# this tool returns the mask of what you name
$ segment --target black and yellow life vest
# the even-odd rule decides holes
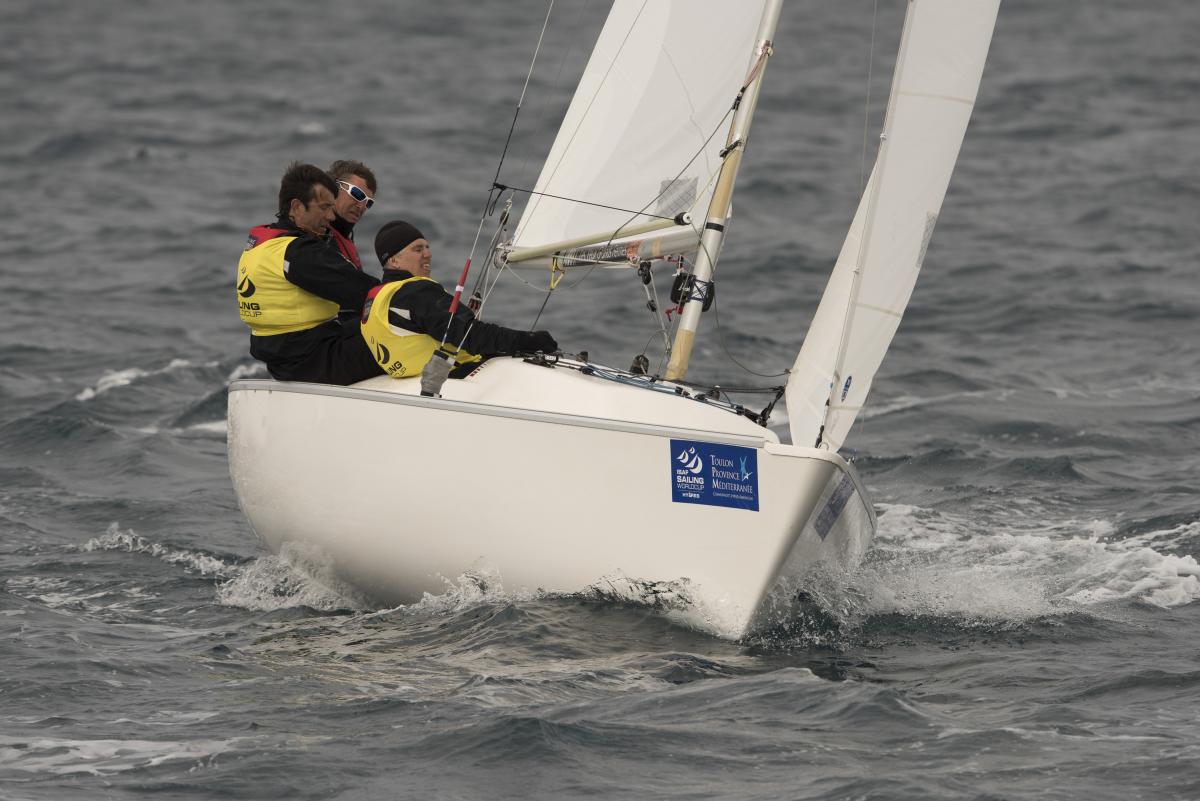
[[[361,333],[377,362],[392,378],[403,378],[419,376],[439,345],[439,341],[422,332],[393,324],[389,318],[389,308],[392,297],[405,285],[415,281],[434,281],[429,277],[416,276],[386,283],[372,289],[364,307]],[[481,361],[481,357],[462,350],[456,350],[451,343],[446,343],[446,349],[455,353],[456,363],[463,364]]]
[[[285,255],[287,247],[297,237],[288,233],[275,234],[275,229],[265,227],[255,229],[239,262],[236,287],[240,316],[255,336],[270,336],[308,330],[335,318],[339,310],[339,304],[322,298],[306,291],[289,282],[285,276]]]

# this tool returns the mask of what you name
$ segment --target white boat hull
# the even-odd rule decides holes
[[[685,617],[691,624],[732,639],[785,621],[804,578],[820,565],[844,570],[859,562],[874,533],[874,514],[854,470],[835,453],[780,444],[773,433],[747,419],[698,401],[508,359],[497,359],[465,380],[447,382],[443,398],[419,397],[416,380],[374,379],[348,388],[264,380],[234,381],[229,396],[229,453],[233,482],[241,505],[254,530],[274,551],[291,541],[318,547],[332,558],[342,576],[384,602],[405,603],[446,591],[447,581],[473,570],[498,573],[505,589],[573,593],[623,582],[678,582],[691,606]],[[678,458],[688,443],[698,443],[700,455],[723,450],[751,458],[754,509],[678,497],[676,481],[689,480]]]

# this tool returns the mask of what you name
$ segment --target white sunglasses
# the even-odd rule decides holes
[[[374,204],[374,199],[365,192],[362,188],[344,181],[337,181],[338,185],[344,189],[356,202],[364,203],[366,209],[370,209]]]

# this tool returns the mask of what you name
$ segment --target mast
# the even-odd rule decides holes
[[[754,112],[782,5],[782,0],[766,0],[756,38],[753,65],[743,95],[737,104],[726,142],[721,169],[709,206],[693,273],[694,288],[685,302],[666,374],[667,379],[681,379],[686,376],[696,333],[706,297],[710,291],[715,264],[723,243],[725,228],[729,216],[732,192]]]

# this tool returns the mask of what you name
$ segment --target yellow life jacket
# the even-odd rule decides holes
[[[285,276],[285,254],[287,247],[297,237],[284,234],[267,240],[246,249],[239,260],[236,290],[241,318],[256,336],[270,336],[307,330],[335,318],[339,310],[339,304],[314,295],[290,283]]]
[[[364,307],[361,333],[377,362],[392,378],[403,378],[419,376],[439,345],[439,341],[425,333],[392,324],[389,318],[389,308],[392,297],[405,285],[415,281],[434,281],[429,277],[416,276],[384,284],[371,291]],[[482,357],[455,348],[449,341],[445,348],[454,354],[458,364],[480,362]]]

